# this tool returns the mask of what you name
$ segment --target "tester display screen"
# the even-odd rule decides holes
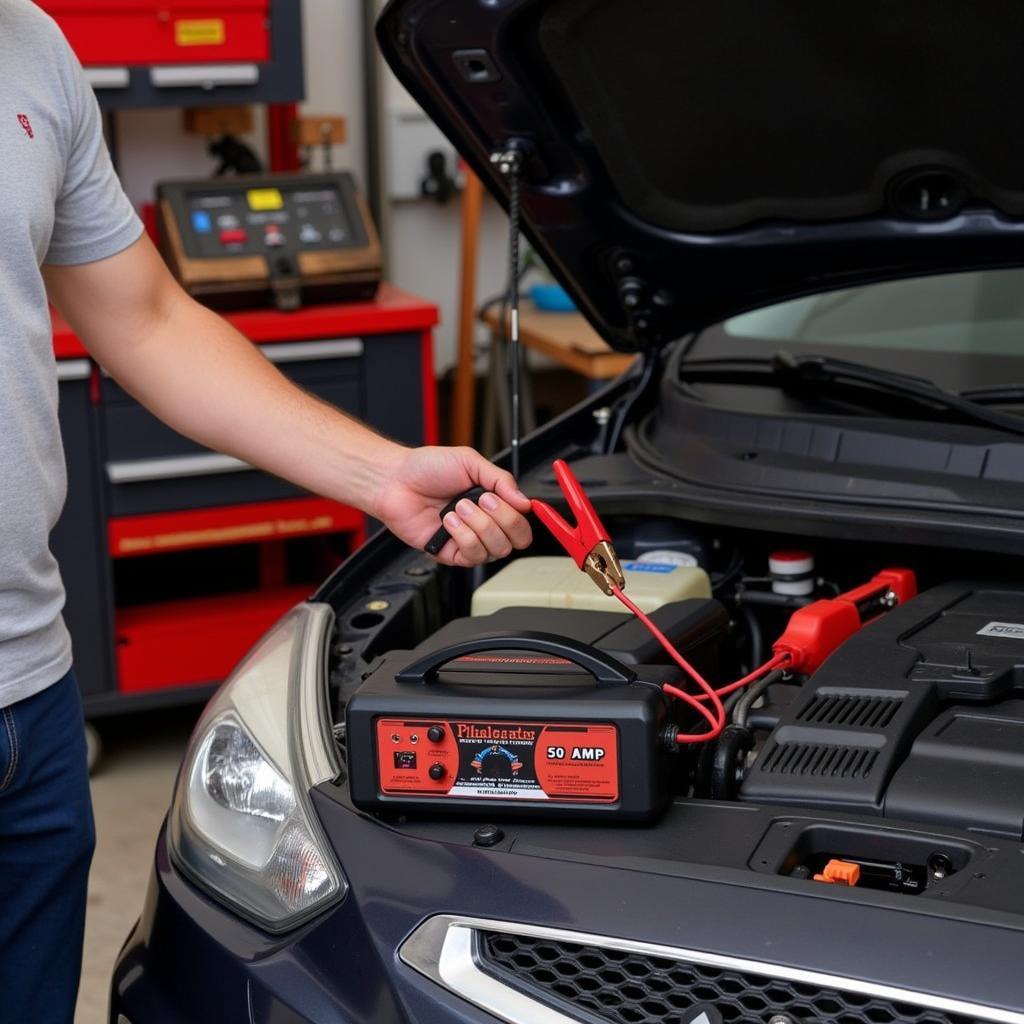
[[[368,240],[353,195],[342,180],[338,181],[246,186],[235,182],[188,189],[177,199],[181,206],[177,213],[186,254],[194,260],[286,252],[348,249],[366,247]]]

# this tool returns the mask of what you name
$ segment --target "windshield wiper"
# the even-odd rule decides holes
[[[991,386],[966,390],[959,392],[959,396],[981,405],[1005,405],[1024,404],[1024,385],[1019,384]]]
[[[804,394],[819,392],[824,388],[855,389],[859,398],[870,399],[872,393],[891,405],[891,398],[908,399],[933,410],[952,414],[969,423],[990,427],[1024,436],[1024,418],[986,407],[990,402],[1009,401],[1006,395],[1014,391],[1024,399],[1024,389],[1005,389],[999,399],[979,398],[948,391],[926,378],[821,355],[801,355],[780,351],[769,359],[762,358],[690,360],[680,363],[680,377],[691,382],[774,383],[788,392]]]

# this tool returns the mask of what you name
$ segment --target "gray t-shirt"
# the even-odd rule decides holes
[[[71,666],[71,642],[61,617],[64,593],[58,567],[49,549],[49,535],[60,514],[66,493],[66,472],[57,415],[58,391],[50,317],[40,265],[88,263],[117,254],[138,239],[143,229],[111,166],[96,100],[58,27],[30,0],[0,0],[0,185],[3,207],[0,235],[0,607],[0,708],[35,694],[60,679]]]

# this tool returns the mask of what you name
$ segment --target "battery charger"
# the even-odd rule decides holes
[[[354,804],[368,810],[406,812],[420,809],[434,813],[547,816],[645,821],[658,816],[671,796],[670,779],[676,756],[669,719],[670,703],[660,686],[675,673],[666,666],[627,667],[599,649],[568,638],[540,632],[524,631],[472,637],[424,654],[396,651],[384,657],[349,702],[346,719],[350,788]]]

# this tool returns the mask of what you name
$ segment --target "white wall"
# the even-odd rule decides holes
[[[362,20],[360,0],[303,0],[307,98],[302,111],[311,114],[342,114],[347,118],[348,140],[343,146],[335,147],[335,166],[352,170],[364,187],[366,174],[366,128],[364,110],[364,72],[362,56]]]
[[[442,308],[442,323],[435,335],[435,358],[439,375],[456,363],[457,346],[461,229],[459,202],[457,198],[441,206],[429,200],[395,200],[390,203],[387,239],[390,277],[397,285],[431,298]],[[414,121],[403,124],[402,114],[421,112],[419,107],[390,71],[385,69],[382,90],[382,128],[386,148],[385,161],[411,161],[417,174],[424,168],[426,154],[421,145],[422,135]],[[496,202],[486,197],[481,220],[476,299],[477,305],[504,289],[507,278],[507,218]],[[449,149],[450,145],[438,131],[433,140],[427,139],[428,146]],[[385,168],[383,187],[387,189],[392,177]],[[477,336],[480,341],[486,340],[486,331],[478,325]],[[410,144],[402,145],[402,131],[408,132]],[[375,60],[384,65],[378,53]]]
[[[334,150],[335,167],[351,169],[366,188],[367,129],[364,108],[361,3],[357,0],[303,0],[307,98],[302,107],[303,113],[346,116],[348,141]],[[440,207],[428,200],[404,200],[390,204],[386,238],[389,278],[397,285],[437,303],[442,309],[442,325],[436,335],[436,363],[439,374],[454,363],[460,253],[459,201]],[[206,175],[214,169],[202,139],[184,133],[180,109],[125,111],[118,115],[119,168],[127,193],[137,205],[152,200],[158,180]],[[498,206],[486,200],[481,235],[478,301],[502,289],[505,273],[506,221]],[[385,76],[384,111],[416,107],[389,73]],[[256,129],[247,140],[261,155],[265,153],[262,111],[258,111]]]
[[[400,286],[430,298],[442,308],[442,325],[435,335],[435,358],[438,374],[455,364],[459,276],[461,266],[459,209],[456,201],[442,208],[431,202],[395,203],[392,208],[389,239],[391,279]],[[497,204],[488,199],[485,204],[481,228],[477,291],[477,304],[504,289],[506,276],[507,220]]]
[[[353,169],[361,183],[365,183],[366,137],[363,103],[363,78],[360,5],[358,0],[304,0],[304,37],[306,61],[306,101],[301,107],[304,113],[346,116],[348,138],[345,144],[334,147],[335,166]],[[202,139],[184,133],[180,108],[124,111],[118,114],[119,168],[126,191],[135,203],[151,202],[156,181],[177,177],[201,176],[210,172],[214,166]],[[256,107],[256,130],[245,139],[259,154],[265,155],[265,135],[262,108]]]
[[[212,173],[217,163],[206,152],[206,143],[203,138],[186,133],[182,127],[183,112],[177,108],[120,111],[117,115],[117,150],[119,175],[128,195],[137,206],[153,201],[156,182],[178,178],[200,177]],[[263,126],[263,110],[258,108],[256,120],[256,130],[244,140],[262,156],[265,152]]]

